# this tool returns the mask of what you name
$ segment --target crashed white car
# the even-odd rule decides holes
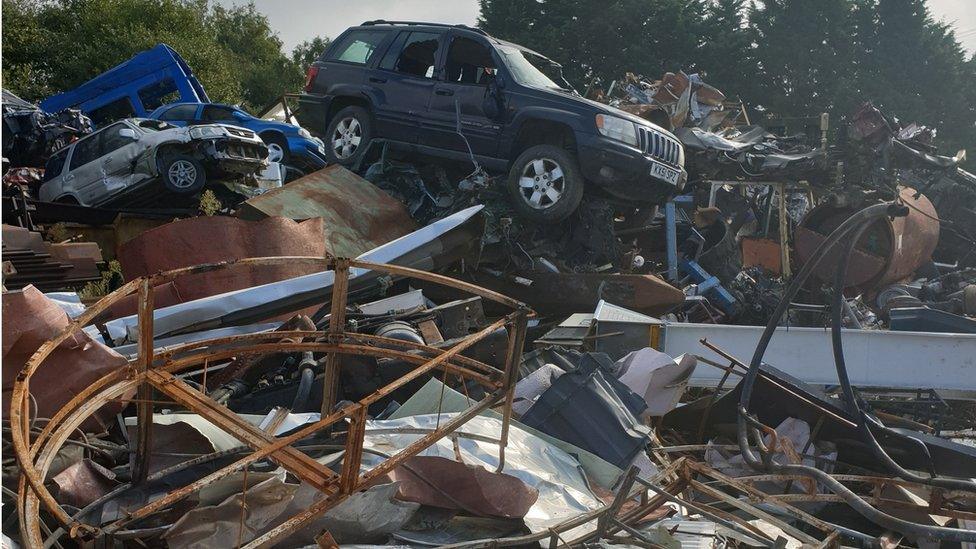
[[[133,118],[116,122],[58,151],[48,160],[38,198],[43,201],[79,204],[85,206],[99,206],[119,202],[127,204],[151,203],[162,194],[193,195],[202,190],[210,182],[253,175],[268,167],[268,148],[253,131],[239,127],[215,124],[182,128],[157,120]]]

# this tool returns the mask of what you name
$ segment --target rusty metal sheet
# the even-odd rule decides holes
[[[438,456],[412,456],[402,463],[389,475],[399,484],[397,499],[435,507],[457,510],[484,517],[523,518],[539,497],[538,491],[516,477],[503,473],[492,472],[481,466],[470,465]]]
[[[52,479],[58,491],[56,496],[59,502],[79,508],[83,508],[108,493],[121,484],[115,480],[115,474],[111,471],[87,458],[70,466]]]
[[[328,253],[338,257],[355,257],[413,231],[417,228],[406,209],[401,203],[366,180],[339,165],[332,165],[247,201],[238,208],[237,216],[243,219],[260,219],[271,216],[281,216],[297,220],[321,217],[325,222],[324,233]]]
[[[61,344],[40,366],[30,386],[31,393],[37,404],[37,415],[51,418],[58,410],[93,382],[109,372],[123,367],[128,363],[125,358],[101,343],[93,340],[80,330]],[[69,322],[67,315],[57,304],[31,285],[21,290],[4,292],[2,302],[3,317],[7,320],[2,323],[2,389],[4,402],[8,402],[17,375],[30,357],[42,343],[58,334]],[[109,424],[113,416],[124,407],[123,401],[108,405],[85,422],[82,427],[93,430]],[[9,408],[4,407],[2,416],[7,417]]]
[[[322,238],[323,220],[318,218],[300,222],[281,217],[272,217],[257,221],[252,221],[220,216],[203,216],[177,221],[146,231],[120,246],[118,253],[124,276],[128,280],[162,271],[199,264],[214,263],[252,257],[316,256],[324,257],[326,248]],[[312,265],[284,263],[260,266],[237,266],[210,272],[183,276],[174,281],[181,300],[189,301],[217,294],[310,274],[316,270]]]
[[[883,218],[872,224],[861,237],[851,259],[847,280],[848,287],[855,287],[864,290],[878,289],[906,278],[931,258],[939,239],[940,223],[936,210],[929,199],[923,195],[915,196],[916,190],[903,186],[899,192],[900,201],[910,208],[907,216],[893,219]],[[857,210],[850,208],[838,208],[827,202],[810,211],[796,230],[796,251],[798,263],[803,264],[828,234]],[[832,281],[841,251],[836,246],[815,271],[814,275],[822,281]]]
[[[743,268],[758,266],[776,275],[782,274],[782,256],[779,242],[771,239],[752,237],[743,237],[741,241],[742,264]]]

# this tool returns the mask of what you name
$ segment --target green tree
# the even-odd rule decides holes
[[[280,40],[271,32],[266,18],[249,5],[231,8],[208,7],[207,0],[55,0],[43,3],[29,0],[3,0],[3,74],[5,86],[27,99],[36,101],[54,93],[69,90],[138,53],[160,43],[167,43],[185,58],[214,101],[236,103],[252,109],[263,106],[283,92],[297,89],[302,81],[301,69],[282,52]]]
[[[332,41],[329,37],[317,36],[311,40],[304,41],[296,46],[291,53],[292,62],[296,64],[301,70],[305,71],[322,53],[327,48]]]

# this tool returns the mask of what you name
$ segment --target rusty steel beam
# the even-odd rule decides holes
[[[141,484],[145,482],[149,474],[153,416],[154,407],[152,402],[153,388],[149,383],[141,383],[137,393],[139,401],[137,405],[137,442],[132,475],[133,484]],[[140,286],[138,297],[139,338],[138,343],[138,355],[136,366],[141,374],[146,374],[152,365],[154,349],[153,342],[153,311],[154,293],[148,279],[142,279]]]
[[[335,273],[331,297],[329,327],[328,333],[332,338],[336,338],[345,332],[345,318],[349,277],[349,259],[335,259],[334,268]],[[338,354],[330,351],[326,356],[321,412],[322,416],[328,415],[332,410],[336,402],[339,379],[339,369]]]

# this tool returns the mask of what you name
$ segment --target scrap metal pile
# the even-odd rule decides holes
[[[335,547],[345,545],[480,547],[879,546],[976,544],[976,255],[976,188],[973,177],[931,146],[931,129],[900,125],[868,105],[853,117],[834,150],[748,124],[743,107],[692,75],[670,74],[651,84],[631,75],[598,96],[674,129],[688,151],[688,193],[650,211],[628,210],[593,194],[565,221],[544,226],[519,217],[491,176],[466,164],[432,163],[384,150],[353,170],[335,164],[201,213],[75,207],[52,210],[21,198],[4,230],[3,361],[3,534],[5,547]]]

